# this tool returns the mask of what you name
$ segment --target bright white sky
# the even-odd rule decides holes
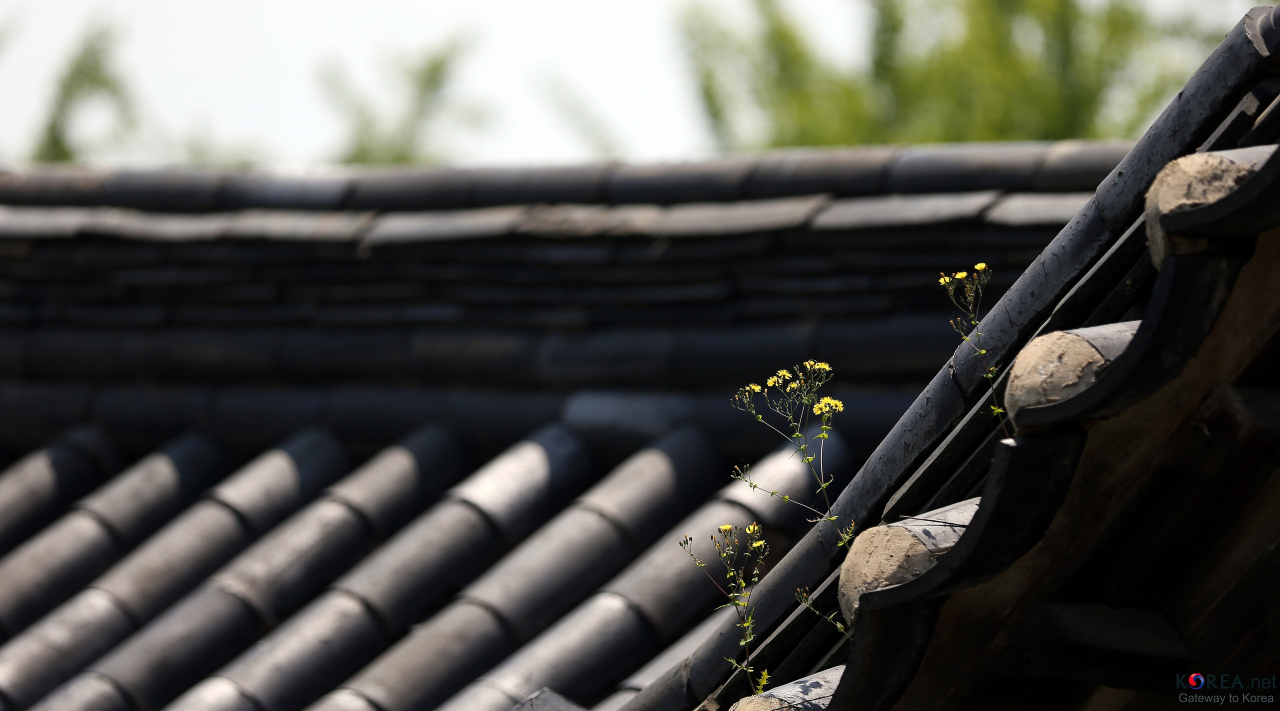
[[[342,140],[342,125],[317,84],[320,67],[339,64],[367,93],[385,97],[388,70],[396,60],[460,34],[471,42],[455,84],[456,94],[489,115],[483,127],[450,131],[446,148],[452,161],[464,164],[521,164],[583,161],[593,155],[548,99],[550,85],[566,87],[607,124],[626,159],[644,161],[695,158],[712,151],[679,43],[677,17],[690,0],[214,0],[0,0],[0,23],[9,25],[9,40],[0,53],[0,163],[20,162],[30,151],[57,76],[87,25],[103,19],[119,30],[118,64],[141,106],[144,144],[117,161],[150,163],[181,160],[179,147],[187,136],[202,135],[223,146],[252,150],[276,165],[310,165],[331,160]],[[856,62],[865,44],[866,15],[859,0],[788,0],[788,4],[827,54],[845,64]],[[1217,23],[1230,24],[1252,3],[1236,0],[1147,0],[1161,14],[1192,6]],[[738,17],[749,0],[703,0]]]

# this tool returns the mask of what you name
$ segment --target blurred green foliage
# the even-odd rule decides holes
[[[429,128],[440,121],[450,104],[447,90],[456,70],[464,45],[455,39],[439,47],[429,49],[416,59],[400,67],[394,76],[396,93],[402,98],[398,112],[382,113],[369,98],[352,87],[346,76],[339,68],[332,67],[321,75],[322,87],[347,124],[347,138],[338,160],[352,164],[401,164],[438,162],[442,158],[437,147],[428,142]]]
[[[135,117],[133,103],[125,83],[112,62],[112,54],[115,44],[115,35],[107,25],[99,24],[90,27],[85,33],[58,81],[48,115],[41,130],[32,157],[35,162],[73,162],[82,158],[87,146],[74,135],[75,121],[97,102],[103,102],[114,112],[115,126],[113,133],[116,139],[122,138],[135,126]]]
[[[874,19],[866,67],[849,71],[821,57],[779,0],[749,0],[755,25],[751,31],[736,31],[704,5],[692,5],[682,19],[683,36],[696,76],[704,113],[721,150],[775,146],[1118,137],[1134,135],[1182,84],[1223,33],[1198,27],[1189,20],[1166,22],[1155,19],[1135,0],[946,0],[865,0]]]

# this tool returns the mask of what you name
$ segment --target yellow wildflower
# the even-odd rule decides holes
[[[960,271],[962,272],[958,272],[953,276],[957,279],[963,279],[967,277],[968,273],[964,271]]]
[[[986,263],[979,263],[974,266],[975,271],[984,271],[987,267]]]
[[[734,527],[729,524],[719,526],[719,530],[723,533],[727,534],[731,532]]]
[[[796,382],[792,382],[787,386],[786,390],[788,391],[792,391],[798,388],[800,384]]]
[[[834,412],[841,412],[845,409],[843,403],[839,400],[829,397],[824,397],[814,405],[813,411],[815,415],[822,415]]]
[[[823,362],[817,362],[812,365],[812,369],[822,371],[830,371],[831,367],[827,363]]]
[[[779,384],[780,382],[779,378],[775,376],[772,376],[766,380],[766,386],[773,387]]]
[[[753,549],[761,547],[766,544],[764,540],[757,540],[750,545]]]
[[[752,383],[752,384],[747,385],[747,389],[752,392],[757,393],[761,392],[762,390],[761,386],[757,384]]]
[[[752,523],[743,530],[750,535],[754,535],[760,532],[760,526],[756,523]]]
[[[939,280],[939,285],[945,285],[952,281],[952,278],[944,275]]]
[[[792,376],[788,370],[783,369],[776,372],[777,377],[783,380],[789,380]]]

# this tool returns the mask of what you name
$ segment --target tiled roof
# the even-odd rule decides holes
[[[810,523],[785,504],[729,481],[730,465],[755,462],[755,480],[799,498],[812,494],[804,469],[727,402],[733,387],[812,357],[831,362],[839,377],[830,393],[846,401],[824,459],[842,489],[957,344],[936,273],[985,261],[997,272],[992,297],[1004,292],[1082,207],[1128,146],[1066,142],[788,152],[680,165],[358,171],[302,176],[187,170],[134,171],[36,170],[0,174],[0,447],[18,459],[0,477],[0,710],[145,711],[353,709],[505,708],[548,684],[578,702],[619,704],[702,643],[717,592],[674,542],[726,523],[761,523],[779,554],[805,538]]]

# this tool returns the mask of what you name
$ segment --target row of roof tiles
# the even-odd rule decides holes
[[[296,383],[315,382],[439,383],[551,388],[616,387],[734,388],[785,366],[813,358],[831,363],[843,382],[918,382],[954,350],[958,340],[944,312],[886,318],[775,325],[664,328],[658,327],[602,329],[583,333],[543,333],[530,329],[378,329],[242,328],[200,329],[46,328],[0,331],[0,378],[92,382]]]
[[[462,476],[460,438],[434,424],[418,430],[339,482],[348,465],[342,446],[326,430],[306,429],[229,475],[231,458],[207,435],[184,434],[113,479],[0,561],[0,631],[13,639],[0,650],[0,709],[23,710],[112,648],[119,647],[40,705],[41,709],[159,708],[239,653],[320,593],[379,539],[404,530],[353,569],[313,605],[171,708],[298,710],[385,649],[411,625],[432,615],[506,547],[516,546],[592,483],[615,458],[597,456],[622,415],[644,414],[643,398],[614,407],[592,395],[563,411],[570,420],[542,427],[445,494],[441,503],[404,525]],[[713,602],[714,590],[673,544],[684,532],[708,533],[728,517],[744,525],[752,520],[792,537],[808,525],[791,507],[733,484],[678,526],[669,526],[723,483],[719,444],[686,425],[630,458],[473,586],[436,626],[464,612],[497,618],[454,629],[452,637],[415,632],[348,686],[347,697],[389,696],[388,708],[418,708],[427,698],[439,702],[532,637],[534,652],[511,660],[536,686],[568,670],[599,695],[698,622]],[[44,519],[67,505],[71,492],[31,498],[88,466],[101,482],[119,465],[109,440],[88,429],[35,452],[0,475],[0,503],[35,502]],[[541,632],[657,540],[647,553],[575,613],[578,618],[622,615],[629,632],[607,639],[630,650],[629,658],[592,655],[560,626]],[[762,463],[757,478],[771,488],[803,490],[807,469],[785,454]],[[434,680],[404,670],[421,668],[423,646],[454,645],[458,654]],[[854,468],[837,437],[829,454],[831,471],[842,484]],[[890,421],[880,416],[876,425],[851,419],[847,435],[876,438]],[[651,398],[669,429],[680,402]],[[487,632],[516,635],[505,644],[489,644]],[[615,547],[598,547],[601,536],[619,538]],[[505,681],[519,695],[527,685]]]
[[[182,169],[108,172],[64,169],[0,173],[0,204],[110,206],[169,212],[196,212],[253,208],[313,210],[441,210],[529,203],[669,204],[691,202],[716,202],[824,193],[840,196],[985,190],[1060,192],[1093,190],[1128,151],[1129,143],[1054,142],[871,148],[844,150],[798,150],[692,163],[660,165],[597,165],[527,169],[422,169],[357,171],[317,176],[295,176]]]
[[[511,235],[560,238],[635,236],[657,238],[709,237],[809,229],[820,233],[913,228],[960,224],[983,224],[1003,228],[1060,227],[1070,220],[1091,197],[1086,193],[1003,193],[990,191],[866,197],[831,200],[824,196],[752,200],[723,203],[693,203],[664,207],[653,204],[627,206],[571,205],[522,206],[381,214],[370,212],[316,212],[257,210],[190,215],[160,214],[113,208],[84,208],[0,207],[0,239],[65,239],[87,234],[141,240],[176,242],[223,239],[265,239],[286,241],[357,242],[369,248],[399,244],[501,237]]]

